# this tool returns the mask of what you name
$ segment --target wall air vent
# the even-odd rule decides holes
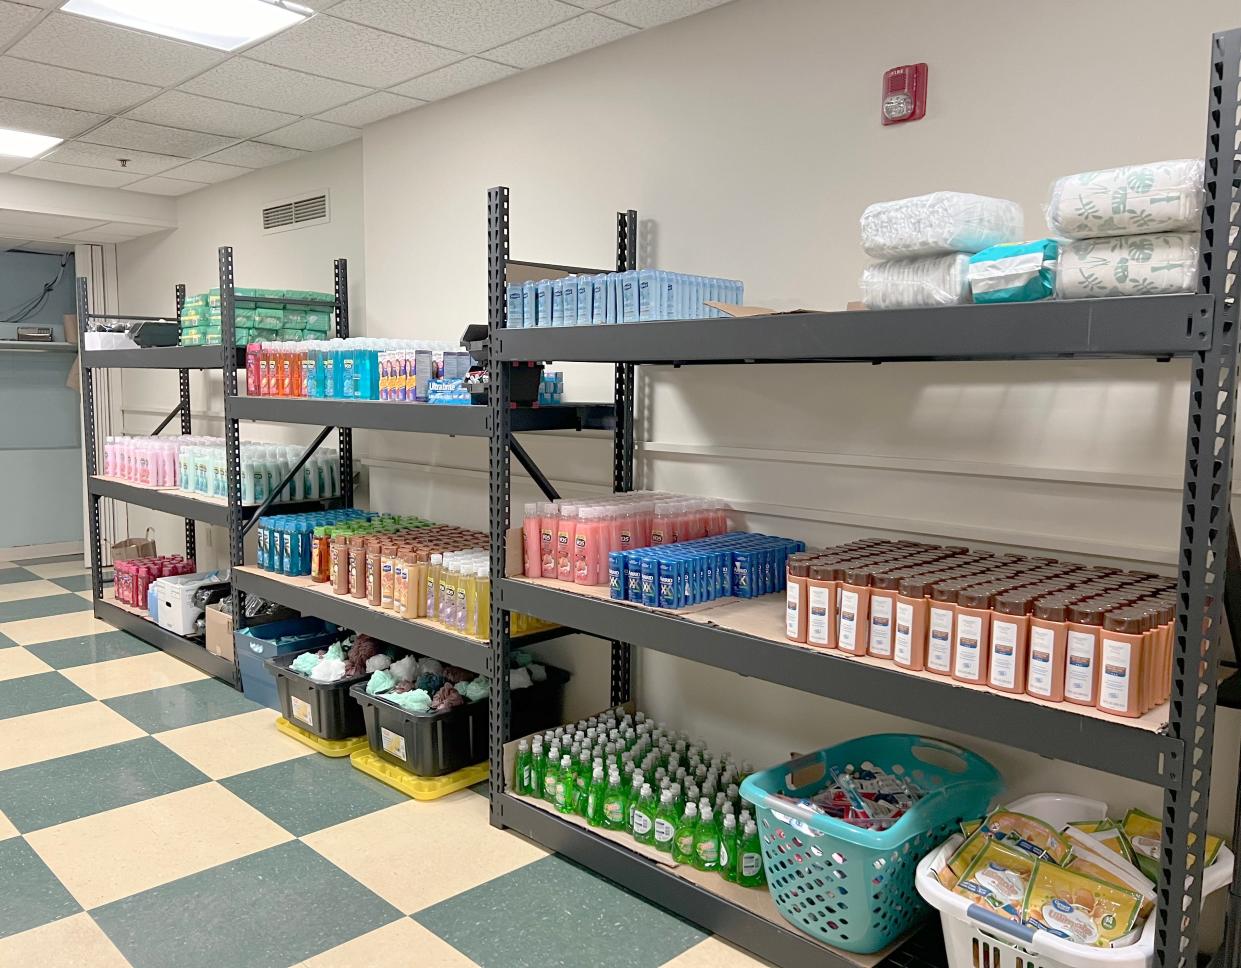
[[[330,221],[329,197],[327,191],[319,194],[278,201],[265,206],[262,210],[262,227],[265,234],[292,230]]]

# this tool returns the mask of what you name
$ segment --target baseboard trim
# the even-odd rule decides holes
[[[84,554],[84,543],[80,541],[71,541],[34,545],[17,546],[6,548],[0,548],[0,561],[8,562],[33,558],[63,555]]]

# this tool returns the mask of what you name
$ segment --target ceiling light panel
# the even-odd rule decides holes
[[[294,4],[261,0],[91,0],[70,0],[62,8],[64,12],[225,51],[232,51],[301,22],[312,11]]]
[[[34,158],[60,143],[62,139],[49,136],[5,128],[0,128],[0,156],[27,158]]]

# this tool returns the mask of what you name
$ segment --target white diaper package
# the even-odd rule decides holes
[[[867,254],[880,260],[956,252],[975,253],[998,243],[1020,241],[1023,237],[1023,211],[1017,203],[1007,200],[964,193],[942,191],[916,197],[873,204],[866,208],[860,219],[862,245]]]
[[[1053,184],[1047,210],[1047,222],[1053,233],[1064,238],[1080,239],[1163,232],[1179,232],[1199,228],[1202,208],[1204,161],[1199,158],[1164,161],[1081,173],[1060,178]]]
[[[1196,291],[1199,263],[1199,232],[1165,233],[1077,240],[1060,244],[1057,297],[1063,299],[1166,294]]]
[[[907,259],[898,259],[872,264],[864,270],[861,281],[863,301],[868,309],[894,309],[970,303],[969,268],[969,256],[964,252]]]

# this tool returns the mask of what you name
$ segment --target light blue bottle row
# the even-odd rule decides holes
[[[709,301],[737,304],[743,303],[744,289],[741,281],[713,277],[697,276],[652,269],[597,275],[572,275],[558,279],[508,285],[506,294],[508,328],[553,327],[722,317],[723,312],[704,304]]]
[[[372,513],[355,509],[338,509],[328,511],[291,515],[264,516],[258,521],[256,559],[257,565],[264,570],[290,576],[308,576],[311,572],[311,541],[315,527],[341,524],[351,521],[365,521],[377,516]]]

